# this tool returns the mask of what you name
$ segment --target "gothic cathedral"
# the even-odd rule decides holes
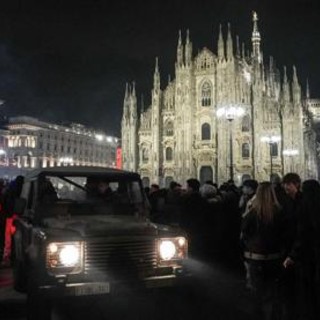
[[[146,110],[142,107],[138,116],[135,86],[126,86],[122,122],[122,152],[124,169],[140,173],[144,184],[156,183],[165,187],[173,180],[184,184],[187,179],[193,177],[202,181],[211,180],[220,184],[232,178],[238,184],[250,177],[259,181],[268,180],[273,175],[281,176],[288,172],[297,172],[303,178],[317,178],[316,134],[312,127],[312,118],[306,105],[309,94],[308,85],[303,95],[296,70],[293,65],[292,79],[288,79],[285,66],[281,75],[270,56],[268,63],[264,63],[263,53],[260,48],[261,38],[258,26],[258,15],[253,12],[252,52],[246,52],[243,44],[240,50],[238,37],[235,48],[229,25],[226,42],[220,29],[216,54],[205,48],[194,57],[188,31],[184,44],[180,32],[178,41],[174,80],[170,80],[165,89],[161,89],[158,62],[156,58],[151,105]]]

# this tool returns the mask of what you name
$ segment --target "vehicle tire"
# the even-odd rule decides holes
[[[51,320],[52,306],[51,300],[33,292],[28,291],[27,298],[27,320]]]
[[[27,292],[27,273],[26,273],[24,265],[20,260],[16,259],[15,255],[15,251],[12,252],[13,260],[12,258],[13,271],[14,285],[14,289],[18,292],[24,293]]]
[[[52,308],[52,302],[50,298],[42,294],[38,291],[37,282],[37,277],[36,272],[34,268],[30,267],[29,263],[27,291],[27,320],[51,320]]]

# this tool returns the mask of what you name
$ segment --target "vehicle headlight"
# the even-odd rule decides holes
[[[172,241],[168,240],[163,240],[165,241],[161,241],[159,250],[160,252],[160,257],[164,260],[169,260],[173,258],[175,256],[176,252],[176,247],[174,243]]]
[[[160,260],[160,262],[181,260],[187,258],[187,242],[186,238],[182,237],[176,237],[174,238],[159,239],[158,242],[158,252]]]
[[[83,266],[83,242],[53,242],[48,244],[47,249],[47,257],[46,261],[48,270],[55,274],[62,274],[66,273],[68,274],[81,273]]]

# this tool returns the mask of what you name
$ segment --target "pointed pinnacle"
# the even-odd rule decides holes
[[[309,81],[307,77],[306,84],[306,98],[309,99],[310,99],[310,94]]]
[[[135,83],[133,80],[132,85],[132,96],[135,96],[136,95],[135,88]]]
[[[297,71],[295,65],[293,65],[293,81],[297,83],[298,82]]]
[[[125,92],[125,98],[129,97],[128,96],[128,92],[129,88],[128,89],[128,84],[126,81]]]
[[[287,83],[287,77],[286,66],[284,66],[284,78],[283,79],[284,83]]]
[[[159,72],[158,58],[159,57],[156,57],[155,64],[155,71],[156,73]]]

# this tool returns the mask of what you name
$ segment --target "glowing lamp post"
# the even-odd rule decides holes
[[[262,143],[263,142],[267,142],[269,145],[270,163],[270,179],[272,178],[273,170],[273,148],[274,144],[279,143],[277,142],[281,141],[281,137],[279,136],[265,136],[261,138]]]
[[[217,110],[217,117],[220,118],[225,118],[229,123],[229,132],[230,130],[229,139],[229,145],[230,165],[230,180],[233,180],[234,176],[233,159],[233,150],[232,139],[233,141],[232,134],[232,123],[235,118],[238,118],[243,116],[245,112],[244,108],[236,104],[227,104],[227,105],[219,107]]]

